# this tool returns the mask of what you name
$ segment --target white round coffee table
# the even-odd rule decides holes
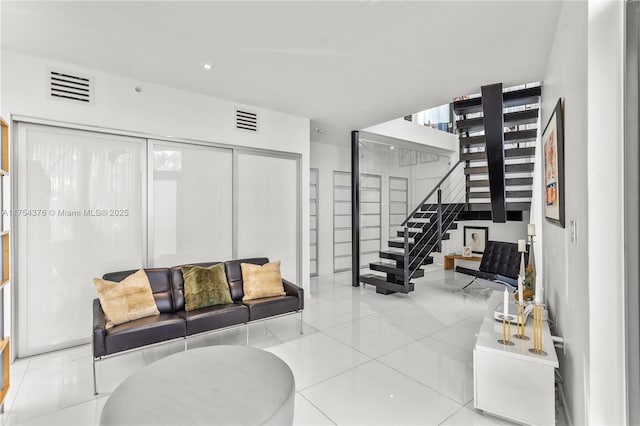
[[[142,368],[117,387],[109,397],[102,411],[99,425],[196,425],[237,424],[248,425],[267,424],[292,425],[295,387],[293,374],[286,363],[271,353],[258,349],[242,346],[212,346],[185,351],[169,356]]]

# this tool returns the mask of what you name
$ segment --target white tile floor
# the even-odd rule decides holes
[[[350,287],[350,272],[314,278],[304,312],[304,335],[299,335],[299,316],[290,316],[250,325],[250,345],[268,350],[286,361],[294,373],[297,391],[295,403],[294,425],[410,424],[431,425],[503,425],[509,422],[477,411],[473,408],[472,373],[472,349],[480,323],[486,312],[490,288],[475,285],[466,291],[459,291],[469,278],[432,265],[423,278],[416,281],[416,290],[408,295],[379,296],[371,286],[356,288]],[[6,400],[5,412],[0,418],[5,425],[93,425],[98,423],[101,410],[110,392],[127,377],[145,365],[183,349],[182,343],[170,343],[106,360],[98,364],[99,395],[95,398],[92,391],[91,350],[89,345],[50,354],[16,361],[12,366],[11,387]],[[190,339],[189,348],[215,344],[245,344],[246,335],[244,326],[230,330]]]

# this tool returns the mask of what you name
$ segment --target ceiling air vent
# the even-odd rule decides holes
[[[49,96],[56,99],[62,99],[76,102],[80,102],[90,104],[93,102],[93,79],[90,77],[77,75],[72,73],[53,70],[49,70],[48,79]]]
[[[249,112],[245,110],[236,109],[236,128],[250,131],[257,132],[257,113]]]

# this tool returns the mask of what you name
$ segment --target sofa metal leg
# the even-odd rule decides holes
[[[249,346],[249,324],[247,323],[245,323],[246,337],[246,346]]]
[[[188,347],[188,340],[186,336],[184,339],[184,351],[187,351]]]
[[[300,333],[302,336],[303,332],[303,312],[304,311],[300,310]]]
[[[96,360],[93,356],[92,358],[93,370],[93,379],[94,395],[98,395],[97,389],[96,376]]]

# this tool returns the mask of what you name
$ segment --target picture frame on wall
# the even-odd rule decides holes
[[[418,160],[417,159],[418,156],[416,151],[412,150],[404,149],[401,148],[399,152],[399,164],[401,167],[404,166],[409,166],[417,164]]]
[[[548,221],[558,225],[563,228],[565,227],[564,184],[564,127],[563,118],[562,99],[558,99],[555,107],[542,135],[544,184],[545,217]]]
[[[464,226],[464,247],[469,247],[472,253],[481,254],[483,253],[486,247],[488,240],[488,235],[489,229],[486,227]]]

